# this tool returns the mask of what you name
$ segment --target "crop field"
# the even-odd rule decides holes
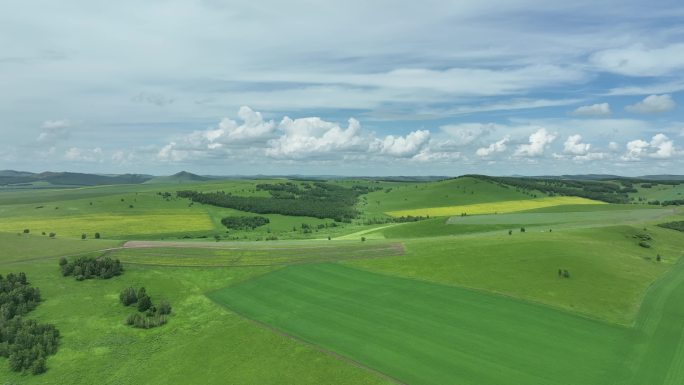
[[[585,198],[575,197],[545,197],[543,198],[538,198],[510,201],[502,201],[451,206],[437,207],[430,207],[415,209],[388,211],[387,214],[395,217],[406,216],[448,216],[465,214],[469,215],[507,213],[563,205],[569,205],[606,204],[603,202],[590,200]]]
[[[505,383],[518,384],[603,384],[608,373],[616,372],[620,365],[620,355],[624,348],[624,329],[540,306],[474,291],[379,275],[336,265],[308,265],[286,268],[211,294],[211,298],[246,316],[267,324],[303,340],[322,346],[362,364],[379,370],[404,383],[438,384],[451,383],[480,385]]]

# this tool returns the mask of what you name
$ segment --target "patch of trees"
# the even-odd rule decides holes
[[[631,184],[624,185],[610,181],[556,179],[534,178],[504,177],[494,177],[479,175],[469,175],[469,176],[501,185],[508,185],[524,191],[539,191],[550,196],[560,195],[561,196],[575,196],[612,203],[620,203],[625,204],[630,202],[627,193],[636,191]]]
[[[134,327],[147,329],[163,325],[167,322],[167,316],[171,314],[172,307],[168,301],[162,300],[158,305],[154,305],[150,297],[143,286],[136,291],[133,287],[128,287],[121,291],[119,298],[121,303],[125,306],[130,306],[135,305],[137,312],[129,315],[125,320],[125,324]]]
[[[178,197],[190,199],[194,202],[229,208],[261,214],[279,214],[293,216],[307,216],[319,218],[330,218],[338,221],[349,222],[358,215],[355,205],[359,195],[358,191],[331,184],[317,182],[312,184],[306,183],[299,185],[290,182],[274,184],[257,184],[257,190],[268,191],[272,197],[239,196],[221,191],[204,193],[196,191],[186,190],[177,192]]]
[[[95,278],[108,279],[123,273],[123,267],[119,260],[108,257],[80,257],[75,260],[70,262],[63,256],[59,261],[61,272],[63,276],[74,276],[78,281]]]
[[[680,199],[676,200],[668,200],[660,202],[661,205],[664,206],[669,206],[673,205],[677,206],[684,205],[684,199]]]
[[[684,221],[672,221],[674,222],[670,222],[659,224],[657,225],[660,227],[666,228],[679,231],[684,232]]]
[[[388,217],[376,218],[378,217],[363,219],[363,225],[370,225],[390,223],[398,223],[415,222],[425,220],[431,218],[428,216],[412,216],[408,216],[394,217]]]
[[[239,230],[244,230],[253,229],[270,223],[269,218],[257,216],[250,217],[240,216],[231,216],[222,218],[221,223],[225,226],[230,229]]]
[[[34,309],[41,300],[39,289],[31,286],[24,273],[14,274],[10,273],[5,277],[0,276],[0,356],[8,358],[10,369],[15,372],[28,371],[34,374],[39,374],[46,371],[46,358],[56,353],[59,340],[59,332],[52,324],[41,324],[36,321],[22,318],[22,316]]]

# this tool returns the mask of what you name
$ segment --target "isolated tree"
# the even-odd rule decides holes
[[[82,233],[81,238],[83,240],[85,240],[87,237],[88,236],[84,233]]]
[[[563,270],[563,277],[566,278],[570,278],[570,274],[568,270]]]
[[[508,233],[510,235],[512,235],[512,230],[509,230]]]
[[[30,230],[29,229],[25,229],[24,228],[23,233],[26,234],[30,233]]]
[[[56,235],[56,233],[52,232],[50,232],[49,235],[50,238],[54,238]]]
[[[94,234],[94,238],[96,239],[100,239],[101,236],[99,232],[97,232]]]
[[[361,237],[361,241],[364,242],[365,242],[366,238],[365,237]]]
[[[521,233],[524,233],[526,231],[525,228],[526,227],[521,227],[520,230]]]
[[[657,254],[656,259],[656,261],[660,262],[661,260],[662,259],[660,254]]]

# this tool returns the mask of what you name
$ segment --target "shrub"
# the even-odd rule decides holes
[[[96,239],[100,239],[101,236],[99,232],[97,232],[94,234],[94,238]]]
[[[171,313],[172,308],[169,302],[165,300],[162,300],[159,305],[158,310],[157,308],[158,314],[164,315],[167,315]]]
[[[26,234],[30,233],[30,230],[29,229],[25,229],[24,228],[23,233]]]
[[[119,297],[120,301],[124,306],[128,306],[137,302],[138,298],[135,291],[132,287],[127,287],[129,288],[126,288],[121,292]]]
[[[143,297],[138,297],[137,306],[137,308],[139,312],[143,312],[149,309],[152,305],[152,303],[150,297],[146,295],[141,296]]]

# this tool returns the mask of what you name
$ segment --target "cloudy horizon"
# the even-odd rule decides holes
[[[213,175],[458,175],[472,173],[501,175],[602,174],[636,175],[681,173],[684,162],[684,100],[684,30],[680,26],[684,5],[676,1],[636,2],[576,2],[561,4],[529,0],[469,2],[465,4],[373,2],[270,2],[230,4],[214,0],[95,3],[73,0],[59,3],[29,0],[4,4],[0,13],[0,81],[4,91],[0,96],[0,169],[113,173],[171,174],[181,170]]]

